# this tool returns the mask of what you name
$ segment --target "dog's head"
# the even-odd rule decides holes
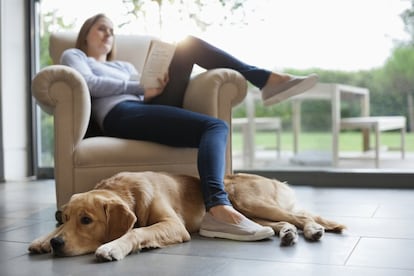
[[[137,219],[135,215],[121,198],[110,191],[104,190],[93,190],[88,192],[73,195],[68,203],[63,207],[62,214],[63,225],[57,235],[50,240],[53,254],[57,256],[71,256],[85,254],[93,252],[101,245],[118,238],[132,229]]]

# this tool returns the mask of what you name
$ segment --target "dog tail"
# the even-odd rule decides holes
[[[334,232],[336,233],[340,233],[347,228],[346,226],[337,222],[330,220],[324,218],[320,216],[312,215],[314,216],[312,216],[315,221],[316,222],[324,227],[326,231]]]

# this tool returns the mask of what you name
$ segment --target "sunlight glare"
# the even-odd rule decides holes
[[[190,34],[198,36],[228,51],[247,62],[270,69],[295,68],[299,69],[316,68],[339,70],[354,70],[369,69],[381,66],[389,56],[395,41],[407,38],[400,15],[403,10],[409,8],[411,2],[400,0],[288,0],[246,0],[242,11],[227,13],[216,1],[207,1],[201,12],[193,1],[179,1],[185,3],[179,6],[165,0],[161,10],[162,21],[160,21],[158,5],[153,1],[145,1],[145,15],[141,14],[137,17],[127,14],[128,7],[113,0],[88,0],[88,5],[82,0],[41,0],[43,12],[56,10],[56,15],[64,18],[65,22],[74,24],[74,31],[78,30],[85,19],[97,13],[103,12],[113,20],[116,26],[122,26],[115,31],[126,34],[139,33],[154,35],[171,42],[175,42]],[[189,17],[190,11],[209,24],[203,33],[193,19]],[[231,23],[224,21],[224,18],[230,18]]]

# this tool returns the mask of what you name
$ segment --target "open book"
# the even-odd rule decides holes
[[[143,87],[148,88],[155,88],[159,87],[159,79],[163,79],[167,72],[175,51],[176,45],[158,40],[152,40],[149,47],[146,58],[143,68],[141,77],[140,82]]]

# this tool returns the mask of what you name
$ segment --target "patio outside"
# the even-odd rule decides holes
[[[323,99],[328,108],[321,107],[322,102],[313,100],[321,100],[320,93],[315,93],[323,84],[318,86],[301,96],[311,101],[301,101],[300,105],[306,108],[299,108],[300,116],[305,117],[304,121],[295,117],[294,111],[297,106],[296,99],[272,107],[268,110],[262,106],[259,92],[255,89],[250,88],[247,96],[243,103],[235,108],[233,123],[232,143],[233,157],[233,166],[235,170],[326,170],[336,170],[347,169],[354,170],[377,169],[395,171],[414,171],[414,134],[407,131],[407,126],[403,123],[404,129],[389,127],[390,131],[382,131],[378,132],[379,146],[378,159],[376,164],[376,157],[375,146],[377,137],[374,129],[370,129],[368,138],[364,139],[363,132],[359,129],[339,129],[337,141],[335,142],[332,129],[336,128],[342,118],[348,114],[346,107],[358,105],[366,106],[370,103],[363,104],[359,101],[349,101],[349,98],[339,99],[337,104],[329,99]],[[332,107],[328,104],[340,106],[339,120],[332,116]],[[313,116],[311,105],[316,105],[317,115],[315,120],[308,119]],[[405,116],[396,116],[378,117],[382,118],[400,118],[406,120]],[[367,110],[361,114],[369,116],[369,106]],[[337,143],[337,156],[334,155],[335,143]],[[314,120],[319,123],[316,127],[311,124]],[[359,115],[360,109],[354,113]],[[325,118],[322,124],[320,118]],[[379,118],[375,116],[367,118]],[[369,93],[368,89],[363,91]]]

